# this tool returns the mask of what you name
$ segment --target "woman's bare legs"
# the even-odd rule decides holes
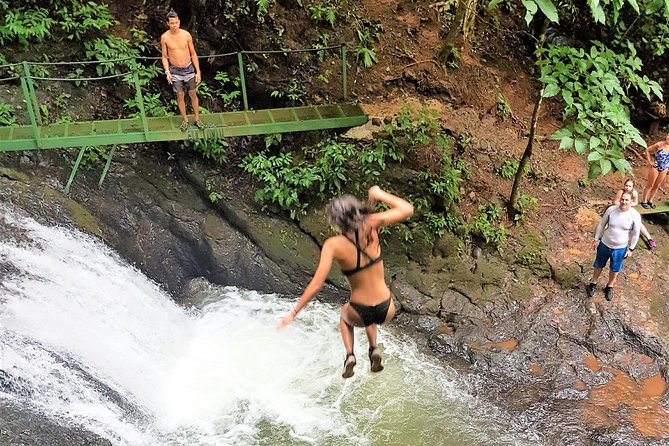
[[[341,308],[340,327],[340,331],[347,355],[353,353],[354,337],[354,332],[353,330],[354,326],[363,327],[364,325],[360,317],[354,309],[347,303]]]
[[[354,375],[353,369],[356,364],[355,357],[353,353],[354,341],[354,326],[363,326],[362,320],[347,302],[342,308],[340,319],[340,331],[346,351],[346,357],[344,363],[344,370],[342,374],[342,378],[348,378]]]
[[[648,202],[648,198],[650,197],[650,193],[653,186],[658,173],[656,169],[652,166],[649,166],[646,180],[646,184],[644,188],[642,199],[641,201],[644,203]]]
[[[381,363],[381,355],[377,352],[372,357],[372,351],[376,349],[377,345],[377,340],[378,328],[377,324],[373,324],[365,326],[358,312],[347,303],[342,307],[340,321],[340,330],[342,338],[346,351],[347,357],[353,353],[354,337],[354,327],[364,327],[368,339],[369,345],[370,358],[372,361],[372,372],[378,372],[384,369]],[[396,312],[394,302],[391,300],[384,323],[390,321],[394,316]],[[347,371],[345,362],[345,372],[342,376],[346,378],[352,376],[352,365]]]
[[[657,193],[657,192],[664,181],[667,174],[667,170],[666,170],[662,172],[658,172],[654,169],[657,174],[655,177],[652,188],[650,191],[648,201],[651,202],[653,201]]]
[[[374,348],[377,347],[377,339],[378,327],[375,323],[365,327],[365,331],[368,339],[369,345],[370,348]]]
[[[343,317],[340,317],[340,331],[346,352],[347,355],[353,353],[353,349],[354,335],[353,326],[348,324],[344,321]]]

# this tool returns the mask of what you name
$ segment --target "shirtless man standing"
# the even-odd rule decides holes
[[[188,129],[188,121],[186,110],[184,89],[188,90],[194,114],[195,124],[200,130],[205,127],[199,120],[199,103],[196,92],[196,86],[201,80],[199,61],[193,44],[193,40],[190,33],[180,28],[180,21],[177,14],[173,9],[167,15],[167,24],[170,29],[161,35],[162,61],[168,83],[172,84],[173,90],[176,94],[177,102],[183,121],[179,128],[182,132]]]

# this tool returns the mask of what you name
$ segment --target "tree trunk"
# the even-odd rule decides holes
[[[446,36],[443,40],[437,55],[439,62],[443,64],[448,63],[454,55],[454,49],[458,48],[461,41],[467,41],[474,27],[475,23],[478,0],[459,0],[455,16]]]
[[[544,84],[540,90],[534,106],[528,138],[528,143],[519,163],[517,172],[516,172],[507,207],[507,214],[513,221],[521,211],[518,206],[518,200],[520,193],[520,185],[524,176],[526,166],[532,154],[533,146],[538,120],[539,113],[543,98],[545,87]],[[542,27],[537,48],[541,48],[545,39],[545,34],[550,21],[545,17]]]
[[[521,211],[517,204],[520,193],[520,185],[524,176],[525,168],[532,154],[534,138],[536,133],[539,111],[542,103],[545,86],[543,86],[540,90],[536,101],[534,107],[528,139],[528,143],[519,163],[517,172],[516,172],[507,208],[508,215],[513,220]]]

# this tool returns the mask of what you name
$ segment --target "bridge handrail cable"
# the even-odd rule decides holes
[[[239,53],[252,55],[257,54],[275,54],[298,53],[323,51],[337,49],[341,49],[344,44],[322,47],[316,47],[300,49],[266,50],[244,50],[236,52],[223,53],[210,55],[200,55],[198,59],[208,59],[231,56]],[[25,61],[30,65],[74,65],[97,64],[101,64],[119,62],[130,60],[160,60],[162,56],[138,56],[104,60],[68,61],[45,62],[31,61]],[[4,68],[21,65],[21,63],[14,63],[12,64],[0,65],[0,68]]]
[[[300,49],[272,50],[244,50],[236,52],[222,53],[204,56],[199,56],[199,58],[206,59],[212,59],[222,57],[226,57],[241,54],[255,55],[256,54],[276,54],[297,53],[321,51],[337,49],[341,49],[345,44],[340,44],[329,46],[316,48],[316,47]],[[73,61],[40,62],[34,61],[26,61],[27,65],[52,66],[75,65],[105,64],[121,62],[132,60],[159,60],[163,58],[159,56],[140,56],[135,58],[131,57],[103,60]],[[131,71],[119,74],[94,77],[79,77],[73,78],[51,77],[42,77],[31,75],[30,77],[35,80],[50,81],[71,81],[78,82],[85,81],[104,80],[127,76],[132,74]],[[7,64],[0,65],[0,69],[5,68],[9,68],[22,65],[22,63]],[[20,79],[20,75],[10,77],[0,78],[0,82]]]
[[[115,78],[128,76],[133,74],[133,72],[129,71],[127,72],[111,75],[95,77],[88,77],[66,78],[43,77],[33,76],[31,74],[31,78],[35,80],[54,81],[68,81],[77,82],[86,81],[103,80]]]

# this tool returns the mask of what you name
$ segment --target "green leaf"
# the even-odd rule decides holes
[[[636,0],[627,0],[628,2],[633,8],[638,15],[639,11],[640,13],[639,6]]]
[[[556,95],[560,90],[560,88],[555,84],[550,84],[546,85],[543,93],[543,97],[546,98],[552,97]]]
[[[565,103],[568,107],[570,107],[574,104],[574,100],[572,95],[570,91],[566,90],[562,90],[562,97]]]
[[[591,163],[589,168],[588,175],[588,180],[592,180],[598,177],[601,173],[601,168],[599,164],[600,163]]]
[[[550,136],[549,139],[554,140],[559,140],[563,138],[572,134],[571,130],[567,128],[562,128]]]
[[[544,14],[551,22],[555,23],[559,23],[559,19],[558,12],[552,0],[535,0],[541,10]]]
[[[595,151],[591,151],[587,158],[587,160],[590,162],[597,161],[601,160],[603,156],[600,152]]]
[[[616,170],[624,173],[632,170],[631,166],[628,161],[623,158],[619,158],[615,159],[616,158],[612,159],[611,160]]]
[[[590,150],[592,150],[599,146],[600,145],[602,141],[598,138],[594,136],[591,136],[589,143],[590,147]]]
[[[647,147],[647,145],[645,141],[637,131],[632,134],[632,140],[641,146],[645,148]]]
[[[665,4],[665,2],[668,3],[667,11],[669,12],[669,0],[652,0],[646,5],[645,10],[647,15],[650,15],[655,13],[659,11]]]
[[[600,5],[596,5],[592,10],[593,17],[596,23],[600,23],[605,24],[606,22],[606,18],[605,13],[603,9]]]
[[[565,149],[569,149],[573,147],[574,145],[574,139],[570,136],[566,136],[561,139],[560,148]]]
[[[606,175],[607,173],[611,171],[612,165],[611,161],[607,159],[601,159],[600,161],[600,165],[602,173],[602,175]]]
[[[538,7],[536,3],[532,0],[522,0],[522,2],[526,9],[525,20],[527,25],[529,25],[537,11],[538,11]]]
[[[663,95],[661,86],[656,82],[652,81],[648,83],[651,89],[655,95],[657,97],[661,100],[663,100]]]
[[[583,155],[584,154],[587,147],[587,140],[583,138],[577,138],[575,141],[574,146],[575,150],[579,155]]]

